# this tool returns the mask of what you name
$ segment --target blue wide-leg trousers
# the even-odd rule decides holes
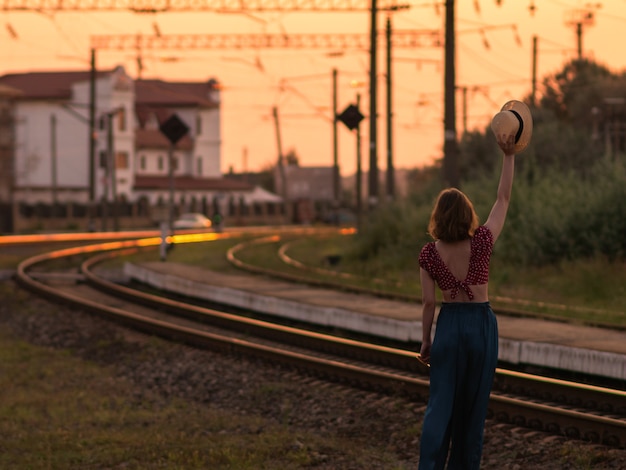
[[[443,469],[448,458],[448,469],[479,469],[482,452],[484,424],[498,356],[498,334],[497,321],[489,303],[443,303],[438,318],[431,352],[430,387],[428,406],[424,417],[420,448],[419,470]]]

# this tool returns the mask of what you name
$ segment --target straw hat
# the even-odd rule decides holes
[[[533,122],[530,110],[526,104],[517,100],[512,100],[507,102],[497,114],[493,118],[491,124],[491,128],[495,135],[507,134],[505,135],[515,134],[515,154],[525,150],[531,139],[533,127]]]

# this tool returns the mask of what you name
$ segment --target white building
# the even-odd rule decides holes
[[[57,202],[89,203],[92,196],[94,201],[118,199],[132,202],[143,199],[153,204],[167,201],[170,195],[170,142],[160,130],[160,125],[175,114],[190,130],[173,148],[174,199],[176,203],[204,200],[208,202],[228,196],[239,200],[254,189],[248,184],[223,178],[221,172],[220,88],[217,81],[175,83],[156,80],[133,80],[121,66],[111,70],[97,72],[95,81],[96,97],[96,133],[93,172],[90,163],[90,146],[89,125],[91,81],[89,71],[17,73],[0,76],[0,85],[18,90],[20,94],[14,101],[14,132],[12,200],[29,204]]]

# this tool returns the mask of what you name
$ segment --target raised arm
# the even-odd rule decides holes
[[[514,172],[515,156],[514,152],[515,148],[515,135],[502,135],[496,136],[498,144],[504,153],[501,172],[496,200],[485,224],[490,230],[493,235],[494,244],[501,232],[506,218],[511,195]]]

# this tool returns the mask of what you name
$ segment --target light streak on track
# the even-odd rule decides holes
[[[151,239],[156,237],[161,241],[161,230],[144,230],[142,231],[99,232],[57,233],[0,236],[0,245],[57,242],[103,240],[135,239],[146,238]],[[173,236],[173,243],[184,243],[208,241],[225,238],[239,237],[248,234],[274,232],[287,232],[304,234],[309,233],[321,233],[329,231],[337,231],[344,235],[353,234],[357,230],[353,228],[343,228],[339,229],[333,228],[289,227],[248,227],[221,232],[193,232],[189,230],[181,231]],[[166,242],[171,243],[172,237],[168,236]]]

